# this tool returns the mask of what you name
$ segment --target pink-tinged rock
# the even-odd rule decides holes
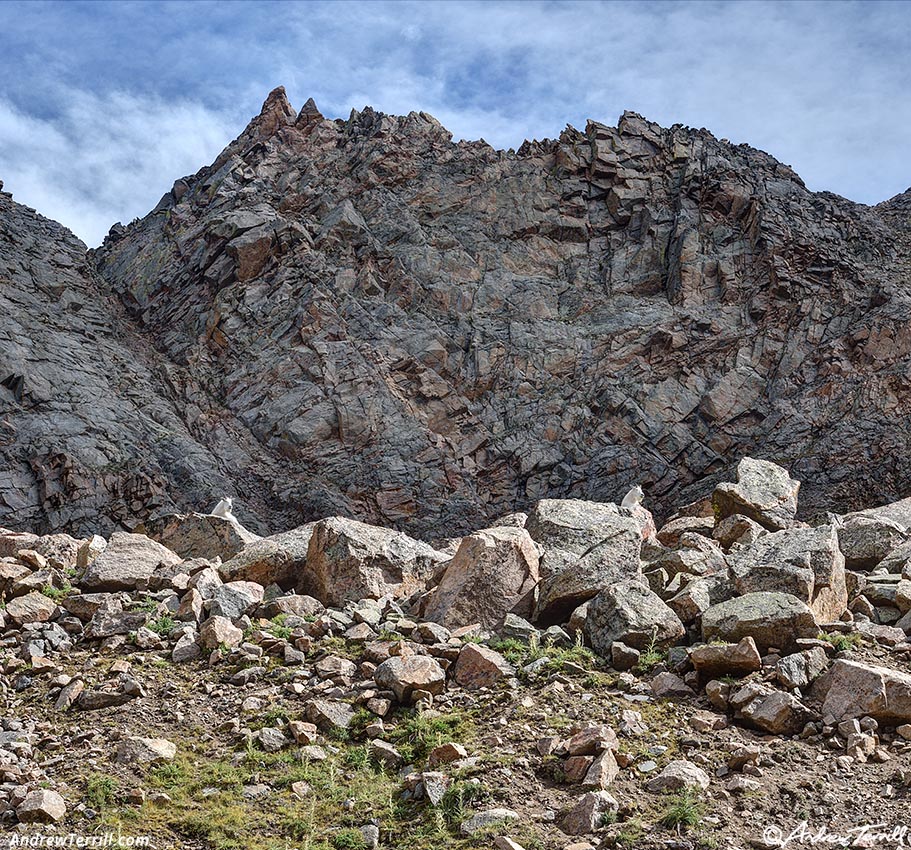
[[[462,538],[456,554],[447,566],[424,614],[425,618],[451,628],[476,623],[487,629],[495,628],[509,612],[525,618],[532,616],[535,599],[534,594],[539,578],[538,568],[539,560],[537,547],[525,529],[517,527],[499,527],[479,531]]]
[[[378,599],[387,595],[402,597],[423,589],[439,565],[447,560],[446,556],[426,544],[397,531],[370,525],[341,517],[333,517],[319,522],[314,526],[305,564],[298,577],[298,591],[313,596],[325,604],[340,607],[347,603],[367,598]]]
[[[463,687],[470,690],[493,686],[504,679],[515,676],[516,670],[499,653],[483,645],[469,643],[462,647],[454,668],[454,677],[457,683]]]
[[[19,626],[31,623],[46,622],[52,617],[57,608],[56,602],[39,592],[34,591],[23,596],[17,597],[6,604],[6,615]]]
[[[700,675],[710,678],[727,675],[744,676],[761,669],[761,658],[755,642],[751,636],[747,636],[736,644],[706,644],[692,648],[689,653],[690,660]]]
[[[812,693],[823,698],[821,714],[831,715],[840,720],[869,716],[888,724],[897,725],[911,721],[911,674],[884,667],[840,659],[835,662],[829,672],[816,681]]]
[[[145,535],[115,532],[111,537],[107,546],[88,566],[79,583],[83,590],[98,591],[111,591],[137,588],[145,585],[160,566],[175,566],[183,560],[178,555]]]
[[[770,530],[778,530],[792,526],[797,510],[797,502],[800,482],[791,478],[786,470],[774,463],[745,456],[739,463],[737,469],[737,484],[724,483],[717,485],[712,498],[718,520],[736,514],[747,516]]]
[[[373,674],[376,684],[381,688],[393,691],[398,701],[406,704],[411,702],[412,695],[415,690],[428,692],[434,695],[440,695],[445,689],[445,672],[438,662],[430,656],[418,655],[405,655],[392,657],[378,665]]]

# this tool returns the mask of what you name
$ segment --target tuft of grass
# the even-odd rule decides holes
[[[657,647],[657,627],[652,630],[652,636],[646,649],[642,652],[635,668],[637,673],[647,673],[667,658],[667,653]]]
[[[678,830],[697,826],[700,822],[706,806],[700,799],[696,790],[687,788],[675,795],[659,819],[660,824],[670,829]]]
[[[857,632],[853,632],[846,634],[835,632],[828,633],[822,632],[818,635],[818,639],[823,640],[829,643],[838,651],[849,651],[861,646],[864,640],[862,635]]]
[[[114,777],[98,773],[91,773],[86,780],[85,798],[89,806],[97,810],[102,810],[112,803],[119,789],[119,784]]]
[[[152,631],[162,636],[169,634],[176,626],[175,620],[168,614],[164,614],[148,624],[148,628]]]
[[[358,829],[352,828],[344,828],[335,834],[331,839],[332,847],[336,850],[362,850],[367,846],[363,835]]]
[[[388,739],[408,763],[422,762],[433,748],[447,742],[462,742],[470,733],[470,725],[464,716],[458,712],[436,716],[429,716],[412,710],[394,729],[389,730]]]
[[[482,785],[464,781],[452,783],[444,794],[440,804],[440,809],[445,819],[452,824],[457,824],[464,820],[471,805],[484,799],[488,795]]]
[[[45,585],[42,589],[41,593],[56,602],[58,602],[67,596],[71,592],[72,588],[69,582],[66,580],[61,588],[57,588],[50,584]]]

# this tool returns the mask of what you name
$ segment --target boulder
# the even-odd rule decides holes
[[[680,516],[668,521],[657,533],[657,539],[662,545],[673,548],[680,544],[681,535],[694,533],[708,537],[712,536],[715,523],[713,516],[708,516]]]
[[[739,547],[728,556],[731,576],[739,595],[767,591],[791,594],[805,602],[819,622],[832,622],[838,620],[847,607],[847,595],[844,558],[839,549],[839,540],[835,525],[826,525],[813,528],[792,528],[765,535],[751,544]]]
[[[798,494],[800,482],[790,478],[788,471],[773,463],[745,456],[739,463],[737,469],[737,483],[720,483],[713,492],[712,501],[716,517],[719,521],[736,514],[746,516],[768,529],[774,531],[787,528],[793,524],[796,515]]]
[[[469,643],[464,645],[460,651],[454,667],[454,677],[456,682],[463,687],[470,690],[494,686],[503,679],[515,676],[516,671],[499,653],[483,645]]]
[[[872,717],[881,722],[896,725],[911,722],[911,674],[880,666],[839,659],[833,665],[827,674],[817,679],[812,692],[814,696],[822,700],[821,714],[834,716],[838,721],[867,716]]]
[[[706,642],[717,640],[736,643],[749,636],[753,637],[760,652],[764,653],[771,647],[788,650],[794,646],[798,638],[816,637],[820,630],[812,612],[805,603],[793,595],[776,592],[754,592],[714,605],[702,614],[702,635]]]
[[[16,809],[16,815],[21,823],[56,823],[64,819],[66,815],[66,805],[62,797],[56,791],[45,789],[38,789],[28,793]]]
[[[243,580],[256,582],[265,586],[276,584],[287,590],[297,585],[303,572],[311,539],[316,522],[310,522],[286,532],[259,539],[246,545],[242,550],[221,565],[220,572],[225,581]]]
[[[761,525],[748,517],[738,514],[734,514],[721,520],[715,527],[712,536],[726,550],[730,548],[736,543],[744,545],[754,542],[767,533],[766,529]]]
[[[909,541],[907,527],[886,516],[874,513],[858,513],[846,515],[838,529],[838,542],[848,568],[853,570],[868,571],[877,566],[886,556]]]
[[[180,556],[145,535],[120,532],[115,532],[111,537],[106,548],[88,566],[79,583],[84,591],[112,591],[137,588],[145,585],[160,565],[175,566],[181,562]]]
[[[642,546],[642,525],[629,511],[611,503],[600,503],[571,499],[547,499],[538,502],[530,514],[526,527],[529,534],[541,547],[542,553],[539,569],[541,578],[535,620],[545,626],[564,622],[575,608],[593,597],[603,588],[616,581],[641,577],[640,555]]]
[[[264,600],[264,587],[258,583],[246,581],[233,581],[221,585],[216,588],[205,604],[210,615],[224,617],[230,620],[237,620]]]
[[[366,598],[378,599],[384,596],[404,597],[422,589],[440,564],[447,560],[446,556],[424,543],[399,532],[340,517],[333,517],[319,522],[314,526],[305,565],[299,577],[297,591],[315,597],[325,604],[340,607],[347,603]]]
[[[601,826],[605,816],[616,814],[619,809],[619,803],[606,791],[591,791],[582,795],[572,808],[563,814],[558,821],[559,828],[567,835],[587,835],[596,831]]]
[[[707,644],[694,647],[689,651],[689,659],[701,677],[714,678],[727,675],[736,676],[745,676],[752,672],[759,671],[762,666],[761,658],[755,642],[751,636],[746,636],[739,643]]]
[[[259,536],[248,531],[235,521],[218,516],[193,512],[186,514],[168,514],[146,521],[140,529],[149,537],[165,546],[185,559],[202,558],[213,560],[218,556],[224,561],[231,559],[248,545],[260,540]]]
[[[641,651],[653,644],[663,648],[674,643],[684,636],[685,630],[677,615],[654,593],[635,579],[617,582],[601,591],[589,604],[585,627],[585,633],[594,651],[605,657],[609,657],[611,644],[618,640]]]
[[[449,562],[424,614],[427,619],[453,628],[478,622],[484,628],[491,629],[497,626],[508,613],[529,618],[534,608],[534,593],[539,579],[537,547],[526,530],[519,527],[499,527],[476,532],[463,538],[453,559]]]
[[[786,656],[779,661],[776,666],[776,677],[781,684],[788,688],[805,688],[826,670],[828,665],[828,659],[824,649],[820,647],[812,647],[812,648]]]
[[[688,625],[697,621],[707,609],[714,605],[732,598],[734,594],[734,589],[727,574],[717,574],[713,575],[696,577],[686,583],[684,587],[670,598],[666,603],[677,615],[683,624]]]
[[[440,695],[445,689],[445,672],[433,657],[421,655],[408,655],[406,656],[394,656],[378,665],[374,672],[374,679],[378,687],[392,691],[398,701],[407,704],[412,701],[412,695],[415,690],[427,691],[433,695]]]
[[[692,762],[680,759],[669,762],[661,772],[646,783],[645,787],[647,791],[654,793],[675,793],[690,789],[707,790],[710,785],[710,778],[704,770]]]
[[[160,738],[150,738],[130,736],[120,741],[116,750],[115,760],[120,763],[145,765],[158,763],[172,760],[176,756],[177,748],[173,742]]]
[[[205,648],[211,650],[217,649],[223,645],[230,648],[240,645],[243,639],[243,634],[242,630],[233,625],[229,619],[221,616],[212,616],[202,624],[199,634],[199,643]]]
[[[802,731],[806,724],[814,718],[812,712],[792,694],[771,688],[764,684],[751,682],[733,693],[730,698],[730,704],[735,710],[735,716],[763,731],[776,735],[795,735]]]
[[[15,598],[8,602],[6,606],[6,615],[16,624],[20,626],[33,623],[47,622],[54,614],[57,609],[57,603],[48,597],[37,591],[33,591],[23,596]]]

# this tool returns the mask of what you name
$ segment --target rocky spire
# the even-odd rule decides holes
[[[305,127],[324,120],[324,116],[319,110],[312,96],[306,102],[300,111],[295,122],[297,127]]]

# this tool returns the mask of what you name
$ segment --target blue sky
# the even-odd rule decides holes
[[[338,118],[366,105],[394,114],[423,109],[437,117],[458,138],[482,138],[499,147],[518,147],[525,138],[555,137],[568,122],[580,128],[589,117],[612,125],[626,108],[666,125],[682,123],[766,150],[798,171],[812,189],[833,191],[865,204],[882,201],[911,186],[911,61],[911,2],[698,2],[330,2],[14,2],[0,2],[0,179],[15,198],[66,224],[91,245],[98,244],[112,223],[145,214],[176,179],[208,163],[244,127],[273,86],[283,84],[296,108],[312,95],[325,115]]]

